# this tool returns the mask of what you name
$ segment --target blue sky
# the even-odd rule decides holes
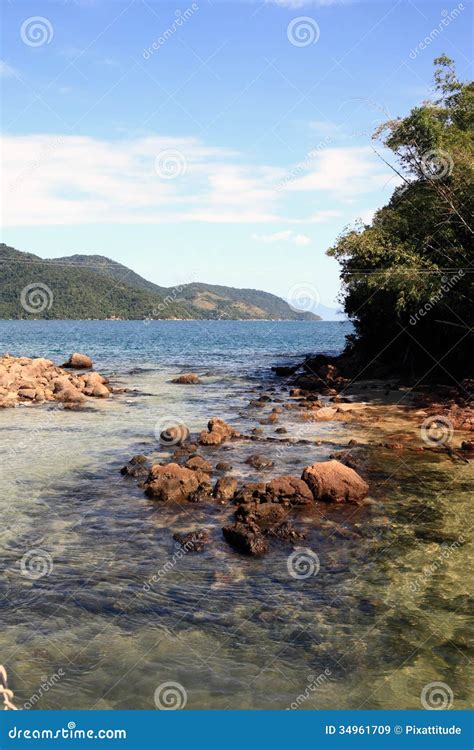
[[[374,210],[385,203],[396,184],[393,174],[374,153],[370,134],[381,122],[405,112],[431,94],[432,59],[444,51],[455,59],[460,78],[470,77],[472,5],[467,2],[308,2],[301,0],[232,3],[203,0],[168,3],[149,0],[12,0],[3,4],[3,31],[0,73],[4,105],[2,118],[4,177],[2,242],[47,257],[89,252],[111,256],[161,285],[200,281],[266,289],[288,298],[307,289],[325,304],[334,306],[339,287],[338,264],[324,254],[344,227],[358,219],[369,220]]]

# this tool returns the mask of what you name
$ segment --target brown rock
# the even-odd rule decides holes
[[[197,374],[193,373],[185,373],[173,379],[171,382],[177,384],[200,384],[201,382]]]
[[[238,551],[255,556],[263,555],[268,549],[268,543],[262,534],[258,526],[238,522],[234,524],[223,528],[223,534],[225,539],[232,547]]]
[[[265,531],[274,526],[282,522],[288,515],[288,510],[281,505],[270,503],[251,503],[253,504],[243,505],[238,508],[235,514],[235,519],[240,522],[246,525],[251,524],[256,524],[260,530]]]
[[[205,476],[200,473],[174,463],[171,463],[166,465],[154,464],[151,469],[145,486],[146,494],[154,499],[165,501],[172,500],[178,502],[188,500],[190,496],[198,490],[205,480]]]
[[[314,499],[329,502],[359,502],[368,494],[369,488],[366,482],[352,469],[335,460],[331,460],[326,462],[318,463],[304,469],[302,478],[311,489]]]
[[[270,458],[263,456],[259,454],[253,454],[247,458],[245,462],[250,465],[258,471],[272,468],[274,466],[274,462]]]
[[[235,431],[223,420],[214,416],[208,423],[208,430],[200,432],[199,443],[203,445],[218,445],[225,441],[234,435]]]
[[[207,473],[212,473],[212,465],[201,456],[197,455],[188,459],[185,463],[185,467],[194,471],[198,470]]]
[[[93,364],[91,358],[87,355],[75,352],[71,355],[69,359],[63,366],[64,368],[81,369],[87,369],[92,368]]]
[[[287,501],[293,505],[304,505],[313,502],[313,495],[309,487],[306,482],[291,475],[287,475],[273,479],[266,486],[266,494],[269,501],[273,503]]]
[[[162,445],[175,446],[182,446],[185,441],[189,438],[189,428],[183,423],[169,427],[160,433],[160,442]]]
[[[202,552],[211,539],[207,530],[198,530],[185,534],[175,533],[172,538],[179,543],[185,552]]]
[[[233,499],[237,489],[237,480],[232,477],[223,477],[218,479],[214,487],[213,495],[217,502],[223,505]]]
[[[266,492],[266,485],[263,481],[258,483],[248,483],[239,489],[235,496],[234,501],[235,503],[239,504],[264,501]]]
[[[217,471],[226,472],[231,471],[233,467],[231,463],[225,462],[218,462],[215,467]]]

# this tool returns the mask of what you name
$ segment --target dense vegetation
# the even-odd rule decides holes
[[[474,199],[473,164],[474,84],[460,82],[456,76],[453,61],[443,55],[435,60],[435,87],[437,99],[413,109],[407,117],[388,122],[374,135],[396,155],[397,165],[394,169],[403,182],[394,192],[388,205],[377,211],[371,224],[347,229],[327,253],[341,262],[345,311],[355,323],[355,334],[351,337],[348,348],[363,366],[376,363],[420,375],[427,374],[465,376],[472,346],[473,296],[473,267],[472,263]]]
[[[173,288],[160,287],[148,281],[124,266],[105,257],[79,255],[51,260],[45,260],[35,255],[21,252],[1,243],[0,248],[0,318],[99,319],[114,317],[128,319],[259,319],[314,320],[319,318],[309,313],[296,313],[279,297],[262,291],[197,284],[189,284]]]

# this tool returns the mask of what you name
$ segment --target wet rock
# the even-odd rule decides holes
[[[474,452],[474,440],[471,440],[467,441],[463,441],[461,445],[461,450],[463,451],[470,452]]]
[[[278,524],[287,518],[288,510],[281,505],[270,503],[254,503],[240,506],[235,513],[235,520],[245,525],[252,524],[256,525],[261,531],[265,531]]]
[[[189,428],[183,423],[174,425],[167,428],[160,433],[160,443],[165,446],[182,446],[189,437]]]
[[[197,374],[195,373],[185,373],[171,380],[171,382],[175,384],[200,384],[201,382]]]
[[[289,431],[284,427],[280,427],[276,429],[275,432],[279,434],[285,434]]]
[[[250,503],[254,501],[260,502],[265,497],[266,485],[263,481],[258,483],[248,483],[239,489],[234,498],[234,502],[237,504]]]
[[[262,427],[256,427],[251,430],[252,434],[256,436],[261,435],[265,432],[264,431]]]
[[[185,467],[194,471],[198,470],[206,473],[212,473],[212,465],[201,456],[195,455],[188,459],[185,463]]]
[[[87,355],[80,353],[76,352],[71,355],[69,359],[63,366],[64,368],[81,369],[88,369],[92,368],[93,364],[92,359]]]
[[[237,480],[232,477],[223,477],[218,479],[213,490],[213,495],[217,502],[221,504],[227,503],[233,499],[237,489]]]
[[[226,472],[231,471],[233,468],[232,464],[231,464],[227,462],[218,462],[215,467],[217,471]]]
[[[185,534],[175,533],[172,538],[179,543],[185,552],[202,552],[210,541],[209,531],[205,530],[198,530]]]
[[[259,471],[264,470],[270,469],[274,466],[274,462],[270,458],[263,456],[259,454],[253,454],[247,458],[245,462],[254,468]]]
[[[145,485],[146,494],[151,498],[162,501],[170,501],[180,502],[185,501],[203,485],[209,480],[200,472],[191,470],[175,463],[171,463],[166,465],[156,464],[152,466]]]
[[[314,499],[327,502],[359,502],[368,494],[369,488],[366,482],[355,471],[336,460],[331,460],[323,463],[317,463],[304,469],[302,477],[312,491]]]
[[[266,484],[265,493],[268,502],[276,503],[280,503],[287,500],[291,505],[305,505],[313,502],[313,495],[309,487],[306,482],[291,475],[287,475],[273,479]]]
[[[229,544],[235,549],[240,552],[254,556],[262,556],[268,549],[268,543],[257,525],[237,522],[222,529],[224,537]]]
[[[146,466],[138,464],[134,465],[130,463],[121,468],[120,473],[124,476],[128,476],[134,478],[146,477],[150,473]]]
[[[352,469],[356,471],[358,470],[358,466],[351,453],[347,451],[343,451],[341,452],[328,455],[330,460],[336,460]]]
[[[295,542],[306,538],[304,533],[299,531],[288,521],[283,521],[283,522],[275,526],[268,530],[267,535],[278,539],[282,541]]]
[[[293,375],[296,371],[300,365],[292,366],[275,366],[271,368],[274,373],[278,376],[286,376]]]
[[[223,420],[214,416],[209,422],[207,431],[201,431],[199,438],[199,443],[202,445],[218,445],[235,435],[235,431]]]
[[[147,463],[148,459],[147,458],[144,454],[137,454],[130,459],[129,463],[133,465],[142,464],[143,464]]]

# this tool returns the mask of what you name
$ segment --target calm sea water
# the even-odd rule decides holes
[[[301,708],[419,708],[423,686],[441,680],[454,692],[455,708],[467,707],[469,676],[467,545],[450,546],[470,527],[469,468],[424,454],[408,453],[394,471],[394,455],[375,449],[367,459],[378,480],[365,507],[329,509],[323,523],[308,515],[305,545],[318,553],[321,567],[317,575],[298,581],[288,575],[287,560],[291,547],[277,543],[265,558],[256,561],[234,554],[220,533],[228,511],[193,505],[181,511],[147,500],[134,481],[122,478],[118,469],[138,451],[163,460],[155,435],[164,423],[183,418],[192,430],[202,429],[210,416],[220,415],[244,431],[256,426],[261,415],[247,408],[264,377],[272,384],[271,365],[300,358],[309,351],[339,352],[351,328],[349,323],[231,322],[0,321],[0,350],[17,355],[46,356],[61,364],[74,349],[91,354],[99,370],[132,391],[77,411],[28,407],[0,411],[3,575],[0,586],[0,662],[7,666],[17,702],[39,708],[154,708],[156,688],[168,681],[179,683],[186,691],[188,708],[285,708],[297,701]],[[381,440],[377,425],[349,428],[339,423],[298,425],[291,413],[284,417],[290,436],[322,441],[321,445],[283,446],[277,450],[275,474],[293,473],[345,446],[350,438]],[[213,543],[201,554],[179,555],[171,535],[200,527],[209,529]],[[257,446],[232,445],[208,458],[232,462],[237,478],[261,479],[244,461]],[[185,369],[199,372],[204,385],[186,388],[170,384],[170,377]],[[34,579],[30,572],[47,573]]]

